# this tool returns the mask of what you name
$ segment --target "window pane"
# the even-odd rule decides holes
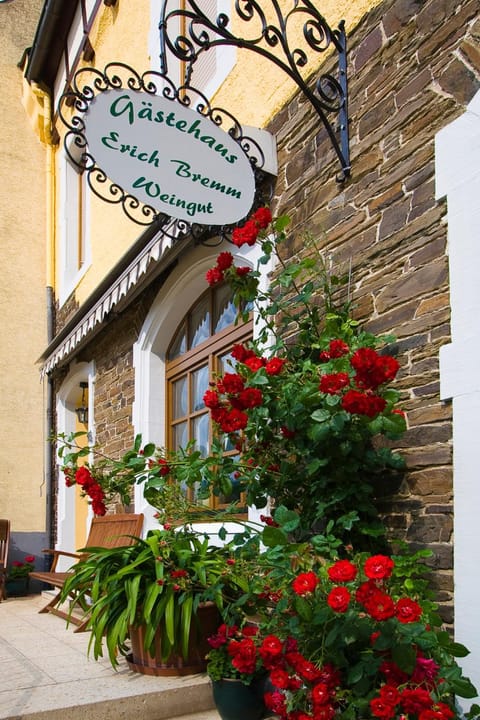
[[[209,378],[209,373],[208,366],[206,365],[192,373],[192,399],[193,411],[201,410],[204,406],[203,397],[208,388]]]
[[[218,288],[214,297],[214,333],[218,332],[230,325],[234,323],[236,315],[236,311],[231,299],[231,292],[228,286],[225,285]]]
[[[173,448],[176,452],[180,447],[184,447],[187,445],[188,441],[187,423],[183,422],[178,424],[173,427]]]
[[[168,355],[168,359],[171,360],[176,358],[186,352],[187,348],[185,328],[185,324],[182,324],[182,327],[178,331],[176,336],[169,350]]]
[[[207,413],[198,417],[194,418],[192,430],[194,438],[196,442],[196,449],[201,452],[202,456],[206,456],[208,454],[209,446],[209,415]]]
[[[175,419],[186,416],[188,408],[187,378],[186,376],[173,383],[173,419]]]
[[[210,337],[210,322],[209,301],[209,297],[207,294],[197,305],[193,310],[190,319],[190,350],[209,338]]]
[[[232,372],[235,367],[236,363],[231,354],[232,353],[228,353],[219,357],[218,358],[218,369],[219,373],[223,375],[226,372]]]

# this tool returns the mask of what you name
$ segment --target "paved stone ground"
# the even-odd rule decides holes
[[[46,603],[46,598],[36,595],[23,598],[12,598],[0,604],[0,720],[63,720],[68,716],[69,720],[137,720],[166,720],[174,717],[180,720],[218,720],[219,716],[214,710],[209,680],[205,675],[182,677],[149,677],[132,672],[122,658],[119,671],[115,672],[107,659],[96,660],[87,657],[88,633],[75,633],[61,618],[48,614],[38,614],[38,610]]]

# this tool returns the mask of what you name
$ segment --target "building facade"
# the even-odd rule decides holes
[[[480,23],[476,2],[386,0],[373,4],[326,4],[325,15],[333,26],[345,11],[348,47],[351,177],[338,183],[338,161],[325,130],[310,102],[265,61],[252,58],[246,49],[216,48],[213,61],[200,67],[196,80],[207,94],[246,125],[265,129],[273,213],[290,215],[297,233],[311,230],[338,267],[350,273],[355,315],[371,331],[395,335],[401,371],[398,381],[409,429],[399,445],[408,467],[400,485],[382,495],[382,511],[394,536],[432,549],[437,592],[444,620],[455,623],[457,637],[473,650],[465,671],[479,684],[480,629],[470,599],[478,590],[478,581],[471,572],[472,550],[480,539],[475,514],[478,507],[473,432],[478,389],[473,364],[479,339],[475,269],[478,208],[480,113]],[[201,385],[231,339],[244,331],[229,323],[228,298],[206,296],[204,276],[220,249],[186,236],[177,243],[155,222],[143,229],[125,217],[118,204],[97,198],[65,149],[65,123],[57,110],[59,101],[80,66],[102,70],[108,63],[122,62],[139,71],[158,67],[157,29],[161,3],[86,0],[69,4],[46,0],[25,74],[32,89],[39,88],[51,98],[52,143],[56,179],[46,212],[51,219],[46,245],[53,260],[47,284],[53,299],[51,316],[54,332],[42,355],[42,379],[49,386],[56,410],[55,430],[66,433],[79,428],[76,412],[85,388],[89,415],[83,427],[112,456],[129,448],[136,433],[162,446],[191,439],[167,408],[174,384],[192,376]],[[56,517],[57,542],[63,549],[77,548],[88,520],[85,506],[54,469],[52,483],[58,489],[50,510]],[[203,436],[201,408],[194,406],[181,410],[191,420],[198,417],[198,439]],[[153,522],[152,513],[138,487],[133,504]],[[255,248],[242,256],[242,263],[255,264]],[[333,71],[333,58],[327,53],[322,70]],[[292,241],[287,252],[292,259],[302,249]],[[173,61],[170,72],[180,72]]]
[[[43,562],[41,551],[48,543],[49,530],[46,524],[46,502],[48,487],[44,467],[46,440],[44,416],[45,399],[36,361],[42,352],[47,338],[45,307],[45,191],[47,172],[45,145],[32,132],[29,119],[21,105],[23,76],[22,70],[26,61],[26,49],[30,46],[42,5],[41,0],[0,3],[0,66],[3,90],[0,110],[1,150],[0,238],[4,269],[0,292],[2,340],[0,351],[0,379],[2,401],[0,411],[0,454],[2,470],[0,481],[0,517],[10,520],[12,537],[9,556],[11,560],[23,561],[25,556],[36,555],[38,564]],[[48,132],[37,115],[33,119],[42,138]],[[38,107],[35,99],[32,107]]]

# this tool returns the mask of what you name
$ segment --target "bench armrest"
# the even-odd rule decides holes
[[[51,568],[51,572],[55,571],[60,556],[69,557],[77,559],[81,559],[81,555],[77,553],[70,553],[70,552],[53,549],[43,549],[42,551],[43,553],[53,555],[53,560]]]

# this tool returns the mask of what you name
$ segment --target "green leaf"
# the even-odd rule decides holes
[[[307,622],[310,622],[312,617],[312,610],[308,602],[301,596],[297,596],[294,601],[295,608],[301,619]]]
[[[143,456],[146,457],[151,457],[155,452],[156,448],[155,444],[151,443],[150,443],[146,445],[145,446],[143,450]]]
[[[278,217],[274,221],[274,229],[278,232],[282,232],[290,223],[290,217],[286,215]]]
[[[173,590],[169,589],[169,593],[165,608],[165,625],[166,635],[169,641],[172,646],[174,645],[175,637],[175,612],[176,602]]]
[[[262,533],[262,541],[266,547],[274,547],[279,545],[283,546],[288,545],[289,541],[287,536],[284,531],[280,528],[270,527],[272,526],[266,526]]]
[[[451,642],[447,647],[450,653],[455,657],[465,657],[471,653],[463,644],[456,642]]]
[[[409,644],[399,644],[392,648],[392,659],[397,664],[400,669],[409,674],[413,672],[416,664],[416,652],[413,646]]]
[[[466,678],[460,678],[454,679],[451,683],[451,685],[453,692],[461,697],[468,699],[477,697],[478,693],[476,689],[470,681]]]
[[[327,410],[321,409],[317,409],[311,414],[310,418],[316,422],[324,422],[330,419],[331,413]]]
[[[288,509],[283,506],[279,506],[274,512],[274,518],[277,523],[287,532],[291,532],[296,529],[297,529],[300,523],[300,518],[297,512]]]

